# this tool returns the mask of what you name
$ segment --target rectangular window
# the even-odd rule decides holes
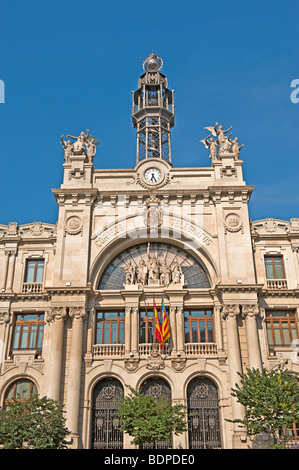
[[[285,272],[283,262],[283,258],[280,256],[266,256],[265,259],[265,263],[266,275],[267,279],[285,279]]]
[[[185,340],[185,343],[195,343],[214,342],[213,314],[212,310],[185,310],[184,313]]]
[[[125,311],[102,311],[97,313],[96,338],[96,344],[124,344],[124,331]]]
[[[26,267],[25,278],[24,282],[33,283],[42,283],[43,281],[44,261],[45,260],[34,260],[28,259],[27,262]]]
[[[274,311],[266,311],[266,324],[268,343],[269,347],[278,346],[290,346],[292,341],[298,338],[298,331],[296,315],[294,311]]]
[[[44,327],[44,314],[23,314],[25,315],[17,314],[16,319],[13,336],[13,349],[15,350],[30,349],[41,350],[42,348],[43,333]]]
[[[155,324],[154,311],[152,310],[141,310],[140,312],[140,316],[139,320],[140,322],[139,333],[140,331],[139,342],[142,343],[156,343],[155,328]]]

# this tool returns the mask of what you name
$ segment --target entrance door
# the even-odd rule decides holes
[[[123,388],[120,382],[113,378],[108,378],[100,381],[95,387],[93,397],[93,425],[92,447],[95,449],[123,449],[123,433],[120,429],[120,421],[118,413],[118,403],[123,400]]]
[[[146,380],[142,386],[141,391],[143,394],[151,396],[157,400],[161,399],[162,397],[166,400],[171,401],[171,390],[169,384],[164,380],[158,377],[153,377]],[[164,449],[171,448],[171,444],[167,444],[167,442],[163,440],[159,440],[152,444],[143,444],[142,448],[147,449]]]
[[[217,387],[210,379],[203,377],[197,377],[191,381],[188,387],[187,396],[188,407],[189,449],[214,449],[221,448],[219,413],[219,404]]]

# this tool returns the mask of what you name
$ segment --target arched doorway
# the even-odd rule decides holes
[[[218,391],[217,387],[213,381],[205,377],[196,377],[189,383],[187,391],[188,425],[189,449],[212,449],[221,448],[219,409]]]
[[[171,390],[169,384],[163,379],[159,377],[152,377],[143,382],[140,390],[143,394],[148,395],[158,400],[162,398],[166,400],[171,401]],[[171,448],[171,445],[167,444],[167,442],[163,440],[159,440],[152,444],[144,444],[141,448],[148,449],[164,449]]]
[[[92,427],[92,448],[97,449],[123,449],[123,433],[120,428],[120,421],[118,413],[118,403],[123,400],[124,393],[122,384],[116,378],[106,378],[102,380],[95,386],[93,394]]]

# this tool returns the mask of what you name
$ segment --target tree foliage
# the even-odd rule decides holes
[[[173,405],[162,397],[157,399],[137,391],[129,386],[130,393],[119,406],[119,413],[122,430],[128,433],[133,439],[131,444],[140,445],[147,443],[155,443],[160,440],[164,440],[168,443],[171,443],[172,435],[172,431],[176,434],[180,434],[185,431],[187,427],[186,420],[186,408],[182,405]]]
[[[58,449],[65,448],[65,437],[70,433],[65,426],[65,421],[63,407],[54,400],[45,397],[31,396],[30,398],[24,399],[13,399],[9,400],[6,409],[0,412],[0,443],[6,449],[19,449],[23,448],[40,449]]]
[[[272,436],[274,447],[277,443],[277,435],[286,428],[292,428],[294,422],[299,422],[299,389],[297,377],[291,374],[285,369],[284,365],[281,365],[271,371],[254,369],[247,369],[247,374],[239,374],[241,378],[240,384],[236,384],[236,388],[232,390],[232,394],[245,408],[245,416],[243,420],[238,419],[232,421],[246,426],[250,435],[255,435],[261,433],[266,433]]]

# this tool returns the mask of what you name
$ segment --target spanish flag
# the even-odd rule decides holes
[[[164,299],[162,299],[161,314],[161,324],[162,340],[162,344],[163,344],[168,340],[170,336],[170,332],[168,320],[164,303]]]
[[[161,346],[163,349],[163,339],[162,334],[161,325],[155,301],[154,302],[154,307],[155,325],[155,335],[158,342]]]

